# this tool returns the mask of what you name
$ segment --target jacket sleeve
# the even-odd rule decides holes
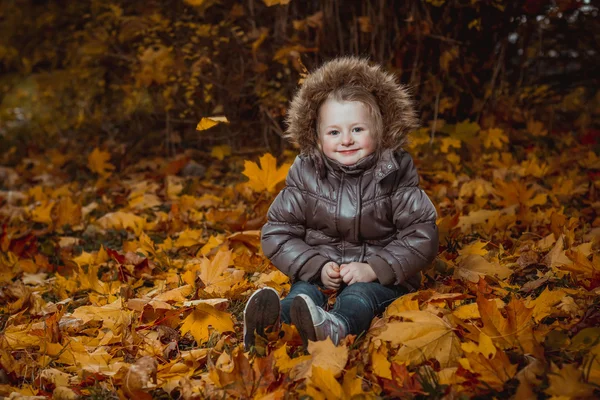
[[[433,260],[437,254],[439,237],[436,222],[437,215],[434,205],[424,191],[415,185],[399,189],[392,197],[392,204],[394,211],[394,222],[398,230],[394,240],[371,257],[367,261],[376,274],[380,283],[385,285],[394,284],[407,284],[407,280],[426,268]]]
[[[286,179],[286,186],[277,196],[268,211],[267,222],[262,229],[261,243],[263,252],[277,268],[287,275],[293,283],[299,280],[308,281],[320,278],[320,270],[329,260],[318,252],[314,247],[310,246],[304,241],[306,229],[306,200],[302,177],[304,160],[298,157],[293,164]]]

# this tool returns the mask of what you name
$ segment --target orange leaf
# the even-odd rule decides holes
[[[291,165],[285,162],[279,169],[276,165],[276,159],[270,154],[268,153],[260,157],[260,169],[256,163],[249,161],[245,161],[243,174],[250,179],[248,184],[254,191],[259,192],[265,191],[274,192],[276,185],[285,180],[289,169]]]
[[[100,149],[96,148],[92,152],[88,157],[88,167],[92,172],[96,173],[102,177],[108,177],[111,173],[111,171],[115,168],[109,161],[111,156],[109,152],[98,150]]]
[[[180,329],[182,334],[190,332],[198,344],[206,342],[210,338],[209,326],[222,333],[235,331],[234,330],[233,322],[229,313],[219,311],[211,305],[205,304],[204,303],[196,306],[194,310],[186,317],[183,324]]]

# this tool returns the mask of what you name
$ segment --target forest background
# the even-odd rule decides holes
[[[598,78],[598,6],[590,1],[568,0],[485,1],[283,0],[60,1],[6,0],[0,4],[0,303],[0,395],[66,398],[211,398],[220,396],[281,398],[288,394],[318,398],[361,397],[505,397],[592,398],[598,395],[600,379],[599,231],[600,147]],[[282,139],[286,106],[306,71],[337,55],[362,55],[384,65],[412,88],[422,124],[409,145],[423,179],[422,185],[439,209],[440,254],[424,280],[422,290],[399,301],[362,338],[351,338],[335,349],[330,342],[314,344],[305,356],[293,328],[245,354],[240,346],[242,305],[253,289],[269,284],[285,294],[290,285],[261,254],[258,237],[268,206],[278,191],[296,151]]]

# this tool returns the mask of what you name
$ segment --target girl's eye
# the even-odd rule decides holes
[[[334,130],[333,130],[329,132],[330,135],[334,135],[334,136],[340,133],[338,132],[340,131]]]
[[[363,131],[363,128],[361,127],[357,127],[353,128],[354,133],[355,132],[359,132]]]

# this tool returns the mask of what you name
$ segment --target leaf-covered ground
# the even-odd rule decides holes
[[[425,275],[421,291],[399,298],[363,337],[349,337],[336,347],[329,341],[311,344],[305,353],[293,327],[286,326],[247,354],[241,344],[243,304],[253,290],[269,284],[285,296],[290,284],[260,252],[260,229],[270,203],[280,188],[294,154],[287,152],[278,162],[270,155],[232,155],[226,146],[173,158],[151,157],[132,162],[121,145],[85,150],[74,144],[43,152],[32,152],[15,167],[0,167],[0,284],[0,395],[16,398],[184,398],[295,398],[307,395],[317,399],[358,398],[450,398],[464,397],[567,398],[597,398],[600,394],[600,255],[598,251],[600,232],[600,158],[594,150],[599,132],[549,132],[538,122],[531,121],[520,129],[483,128],[468,122],[442,127],[431,141],[429,128],[416,132],[409,149],[418,163],[423,185],[439,210],[440,255]]]

